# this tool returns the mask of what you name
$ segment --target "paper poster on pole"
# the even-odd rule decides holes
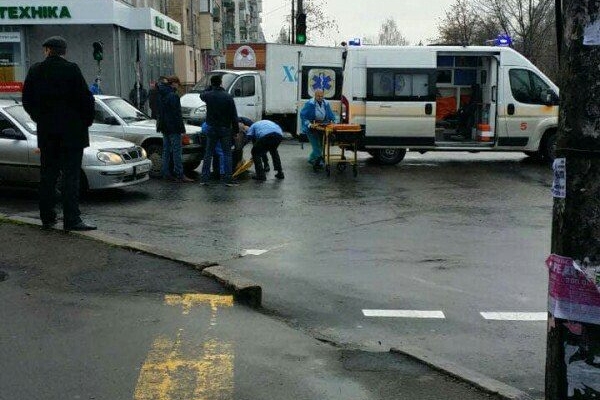
[[[596,283],[590,279],[586,274],[576,268],[572,259],[570,258],[557,255],[551,255],[546,262],[549,272],[549,283],[548,310],[554,318],[564,319],[568,320],[594,324],[600,324],[600,291]]]
[[[553,164],[553,180],[552,191],[553,197],[558,198],[566,198],[566,158],[556,158]]]

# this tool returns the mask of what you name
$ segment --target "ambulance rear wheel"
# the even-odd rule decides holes
[[[384,165],[393,165],[397,164],[404,159],[406,153],[406,149],[384,148],[386,149],[374,149],[369,152],[379,164]]]

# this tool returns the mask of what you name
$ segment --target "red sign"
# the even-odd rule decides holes
[[[23,88],[23,82],[0,82],[0,92],[22,92]]]
[[[525,122],[522,122],[520,125],[520,129],[523,131],[527,130],[528,126],[529,125]]]

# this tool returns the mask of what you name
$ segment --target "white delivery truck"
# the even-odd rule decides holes
[[[478,46],[365,46],[348,48],[343,56],[345,60],[341,103],[342,121],[361,125],[365,134],[361,149],[366,150],[382,164],[396,164],[403,159],[407,149],[420,152],[433,151],[520,151],[553,159],[558,121],[559,88],[527,59],[511,48]]]
[[[337,95],[338,103],[341,94],[342,60],[343,48],[262,43],[257,44],[230,44],[226,52],[226,69],[210,71],[189,93],[181,97],[182,113],[186,122],[197,125],[202,123],[206,114],[206,107],[199,95],[209,84],[211,76],[217,74],[222,76],[223,86],[234,98],[239,116],[246,117],[254,121],[262,119],[270,119],[280,124],[284,130],[295,134],[297,115],[299,66],[302,62],[315,68],[310,79],[318,79],[318,76],[313,76],[320,66],[327,66],[328,71],[335,69],[333,81],[326,77],[327,83],[337,89],[328,94],[333,99]]]

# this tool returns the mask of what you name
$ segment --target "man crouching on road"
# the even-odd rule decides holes
[[[97,228],[84,222],[80,219],[79,198],[79,188],[83,149],[89,146],[89,137],[88,128],[94,121],[94,98],[77,64],[64,60],[67,46],[66,40],[58,35],[47,39],[42,46],[46,59],[30,68],[24,83],[23,94],[23,106],[37,125],[38,146],[41,152],[40,189],[40,199],[39,203],[42,225],[45,230],[51,228],[56,224],[55,197],[55,190],[59,172],[63,177],[63,230],[85,231]]]
[[[280,157],[278,152],[278,148],[283,138],[283,133],[281,127],[275,123],[269,120],[261,120],[254,123],[249,127],[246,125],[241,125],[248,140],[253,140],[254,143],[251,152],[255,168],[255,175],[251,178],[260,181],[266,181],[266,176],[262,161],[263,157],[269,152],[272,159],[274,168],[278,173],[274,176],[278,179],[284,179]]]

